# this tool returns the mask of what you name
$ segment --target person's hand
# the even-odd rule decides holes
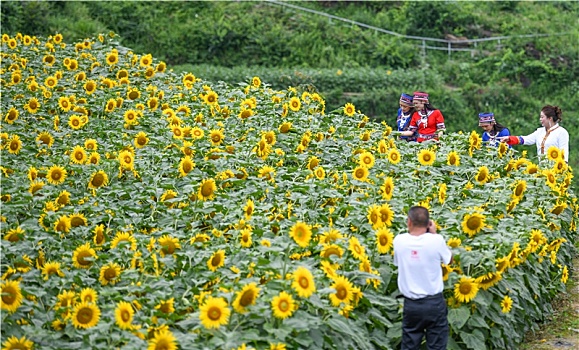
[[[428,225],[427,228],[427,232],[434,234],[438,233],[437,232],[436,229],[436,225],[434,221],[432,220],[430,220]]]
[[[509,136],[500,136],[502,137],[498,137],[495,139],[501,142],[507,142],[509,140]]]

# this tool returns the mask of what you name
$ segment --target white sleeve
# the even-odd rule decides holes
[[[523,140],[523,144],[526,145],[531,145],[536,144],[538,134],[540,129],[537,129],[536,131],[529,135],[525,136],[521,136],[521,137]]]
[[[449,264],[452,256],[450,249],[447,245],[444,238],[441,236],[440,243],[440,250],[439,248],[441,258],[441,262],[445,264]]]
[[[562,129],[561,135],[559,138],[558,142],[558,146],[563,152],[565,161],[568,162],[569,150],[569,135],[567,131],[568,130]]]

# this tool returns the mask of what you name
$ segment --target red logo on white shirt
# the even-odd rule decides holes
[[[411,254],[410,254],[412,259],[419,259],[418,251],[416,250],[411,250]]]

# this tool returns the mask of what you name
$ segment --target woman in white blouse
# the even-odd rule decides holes
[[[519,144],[524,145],[537,145],[537,152],[539,156],[544,156],[549,147],[554,146],[562,150],[565,161],[568,162],[569,144],[569,135],[566,129],[565,129],[559,125],[562,119],[562,110],[557,106],[546,105],[541,110],[540,119],[541,125],[544,127],[539,128],[531,134],[526,136],[506,136],[499,139],[510,145],[515,145]]]

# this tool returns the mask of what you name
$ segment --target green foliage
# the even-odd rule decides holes
[[[526,332],[551,314],[550,301],[564,291],[577,237],[578,205],[569,169],[548,158],[534,162],[509,149],[482,146],[478,134],[449,133],[439,140],[416,144],[397,139],[388,123],[373,122],[365,114],[342,107],[324,112],[325,101],[313,91],[314,70],[288,78],[302,83],[296,88],[272,89],[248,70],[237,86],[164,70],[164,65],[154,58],[125,50],[111,37],[102,35],[77,43],[18,35],[2,42],[3,119],[0,137],[2,222],[1,306],[2,346],[19,341],[41,349],[92,348],[144,349],[164,335],[164,347],[230,349],[245,345],[261,350],[282,342],[289,349],[391,349],[400,345],[402,300],[398,296],[392,253],[393,236],[406,231],[406,210],[413,204],[427,205],[446,239],[453,239],[454,262],[445,269],[445,297],[450,303],[451,349],[515,348]],[[402,70],[375,75],[363,70],[368,83],[377,84],[383,78],[396,85],[408,78]],[[208,322],[210,298],[220,298],[225,306],[213,306],[211,316],[228,314],[214,330]],[[304,283],[294,283],[300,266],[312,274],[310,295],[303,295]],[[79,300],[87,289],[98,294],[86,304],[101,311],[99,318]],[[283,291],[292,297],[294,303],[271,304]],[[131,316],[118,312],[122,302],[130,302]],[[437,73],[414,72],[434,84]],[[278,318],[274,312],[289,304],[287,318]],[[354,74],[342,72],[340,76],[358,84]],[[339,276],[347,279],[351,286],[336,286]],[[240,291],[253,284],[255,290],[249,297]],[[464,277],[476,279],[457,290]],[[513,308],[500,305],[509,297]],[[461,162],[448,161],[453,153]],[[440,94],[441,103],[453,105]],[[219,249],[224,258],[214,259]],[[115,263],[119,272],[108,270]]]

